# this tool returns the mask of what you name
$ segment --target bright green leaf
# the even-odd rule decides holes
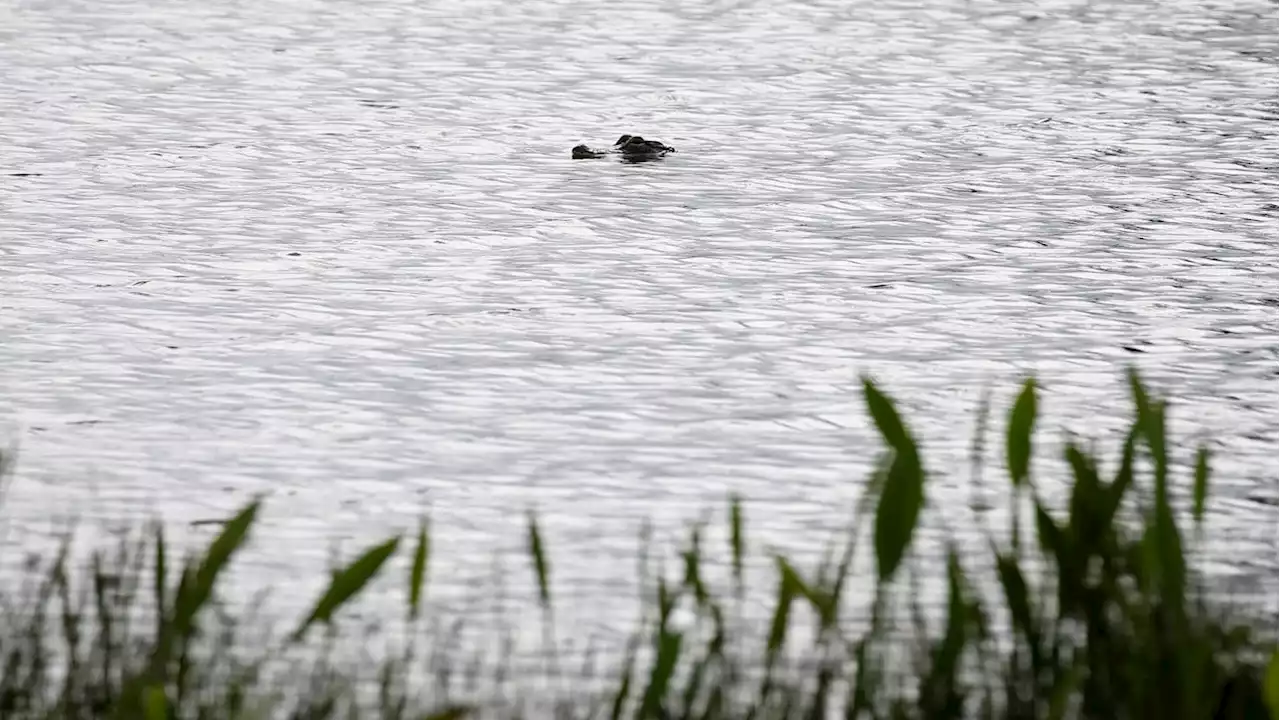
[[[658,718],[663,717],[662,702],[666,695],[667,688],[674,674],[681,651],[682,637],[681,633],[664,631],[659,635],[657,653],[651,673],[648,686],[645,691],[639,715],[641,719]]]
[[[252,501],[225,525],[219,534],[210,544],[187,586],[187,592],[179,594],[175,601],[174,616],[178,634],[185,637],[192,629],[195,616],[209,600],[218,577],[225,568],[233,554],[246,542],[248,533],[256,518],[261,502],[259,498]]]
[[[864,394],[869,412],[886,443],[893,451],[880,481],[882,489],[875,517],[874,539],[880,581],[885,581],[891,578],[904,557],[911,540],[924,499],[924,475],[915,443],[900,419],[891,401],[876,388],[871,380],[864,378]]]
[[[767,645],[767,663],[771,666],[785,641],[789,624],[789,615],[791,607],[799,591],[793,574],[787,572],[788,568],[779,565],[779,588],[775,608],[771,622]]]
[[[416,546],[410,572],[409,583],[409,615],[411,620],[416,620],[419,615],[422,597],[424,593],[430,546],[429,522],[425,517],[420,524]]]
[[[1264,693],[1265,699],[1270,708],[1272,720],[1280,720],[1280,657],[1274,650],[1266,668],[1264,678]]]
[[[1024,382],[1022,390],[1011,410],[1006,438],[1006,460],[1011,479],[1015,487],[1019,487],[1027,481],[1031,454],[1031,440],[1037,416],[1037,398],[1035,380],[1029,378]]]
[[[293,642],[300,641],[308,629],[317,622],[329,623],[334,613],[355,596],[378,574],[382,567],[397,549],[400,538],[395,537],[369,549],[345,568],[335,571],[329,586],[319,599],[311,613],[299,626],[293,635]]]
[[[144,713],[146,720],[167,720],[168,714],[168,704],[164,689],[156,686],[149,686],[144,691]]]

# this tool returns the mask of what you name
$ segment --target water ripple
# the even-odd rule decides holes
[[[857,403],[857,373],[874,372],[900,399],[924,443],[944,500],[957,494],[973,409],[984,384],[1007,388],[1026,370],[1044,378],[1051,421],[1102,434],[1123,423],[1118,367],[1132,361],[1177,397],[1176,431],[1216,439],[1219,497],[1213,534],[1238,576],[1276,577],[1276,8],[1274,2],[906,3],[530,0],[211,3],[28,3],[8,9],[0,58],[5,147],[0,150],[0,330],[5,340],[2,406],[22,426],[23,479],[11,510],[35,523],[54,502],[112,520],[158,507],[178,521],[224,511],[258,490],[280,495],[264,531],[278,551],[265,570],[298,574],[326,557],[317,533],[374,534],[406,525],[430,502],[460,573],[480,557],[509,548],[523,507],[536,502],[567,562],[557,568],[584,603],[613,602],[632,570],[618,560],[642,515],[668,528],[738,488],[751,498],[759,532],[776,545],[809,553],[803,531],[838,525],[876,447]],[[570,162],[572,144],[605,144],[625,130],[658,137],[680,150],[660,163]]]

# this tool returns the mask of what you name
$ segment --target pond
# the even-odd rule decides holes
[[[246,571],[290,600],[340,538],[345,551],[431,515],[436,533],[435,597],[454,603],[503,556],[513,584],[524,587],[522,513],[539,509],[566,607],[583,631],[613,628],[609,607],[630,608],[637,529],[649,517],[664,538],[735,490],[745,495],[753,540],[810,558],[845,519],[879,448],[862,408],[859,374],[872,374],[899,402],[935,475],[929,502],[945,508],[968,498],[968,454],[976,405],[988,387],[1001,413],[1021,377],[1033,372],[1044,384],[1040,471],[1051,481],[1066,428],[1115,444],[1128,412],[1122,370],[1131,362],[1173,400],[1180,463],[1191,459],[1192,441],[1212,439],[1216,470],[1210,534],[1220,576],[1241,581],[1274,608],[1277,565],[1277,4],[1268,1],[1078,2],[573,1],[279,0],[244,2],[43,0],[5,9],[0,81],[0,416],[22,452],[7,521],[36,531],[53,514],[121,524],[159,513],[176,525],[228,513],[259,492],[269,500]],[[574,144],[607,145],[625,131],[664,141],[679,151],[653,164],[569,159]]]

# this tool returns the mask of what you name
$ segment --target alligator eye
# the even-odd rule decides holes
[[[632,139],[632,136],[628,134],[623,134],[618,140],[615,144],[615,146],[619,146],[625,144]]]

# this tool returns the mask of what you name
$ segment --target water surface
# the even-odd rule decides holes
[[[859,373],[872,373],[900,402],[927,452],[936,506],[963,508],[973,410],[988,385],[1002,407],[1019,377],[1034,372],[1044,381],[1043,476],[1067,427],[1113,442],[1126,417],[1121,369],[1132,361],[1176,401],[1173,430],[1188,440],[1212,438],[1216,467],[1211,536],[1221,575],[1273,596],[1277,551],[1277,11],[1275,2],[647,2],[350,0],[241,2],[50,0],[7,5],[0,33],[0,404],[23,454],[8,516],[34,529],[53,511],[121,522],[159,512],[176,523],[223,514],[260,492],[270,499],[250,568],[292,597],[282,578],[311,575],[337,536],[352,543],[411,525],[429,505],[437,528],[437,597],[463,592],[495,554],[519,548],[522,510],[540,507],[567,609],[585,629],[617,626],[607,609],[624,602],[641,518],[667,531],[740,490],[759,542],[812,555],[814,534],[839,525],[878,449],[859,402]],[[569,160],[573,144],[607,144],[624,131],[660,138],[680,151],[659,164]]]

